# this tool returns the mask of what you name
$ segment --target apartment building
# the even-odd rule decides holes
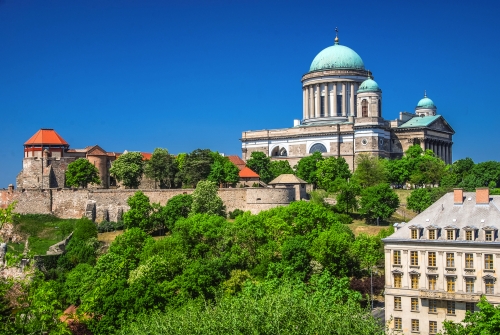
[[[440,331],[444,320],[462,321],[467,311],[477,311],[476,304],[483,294],[493,304],[500,303],[500,288],[496,271],[500,269],[500,241],[498,235],[500,224],[500,196],[490,196],[488,188],[482,188],[472,192],[464,192],[459,188],[445,195],[408,223],[395,224],[396,232],[383,240],[385,247],[385,296],[386,320],[391,320],[390,328],[399,331],[403,334],[435,334]]]

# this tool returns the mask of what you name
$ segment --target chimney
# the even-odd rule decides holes
[[[13,184],[9,184],[8,187],[8,193],[13,193],[14,189],[14,188]]]
[[[459,204],[463,204],[463,189],[462,189],[456,188],[458,189],[454,189],[454,204],[458,205]]]
[[[476,191],[476,204],[489,204],[489,188],[487,187],[483,187],[481,188],[477,188]]]

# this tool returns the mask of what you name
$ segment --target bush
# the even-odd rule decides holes
[[[124,222],[122,221],[114,222],[102,221],[102,222],[98,224],[97,228],[99,233],[110,232],[121,230],[125,229],[124,228]]]
[[[241,215],[245,213],[243,212],[245,211],[238,209],[233,210],[235,211],[229,212],[229,219],[235,219],[236,217]]]

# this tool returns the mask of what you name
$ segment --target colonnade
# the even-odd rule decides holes
[[[452,162],[452,143],[438,140],[426,140],[424,143],[425,146],[425,150],[429,149],[433,151],[436,155],[436,156],[440,158],[447,164],[451,164]]]
[[[356,112],[356,92],[360,83],[354,82],[331,82],[327,83],[317,83],[303,86],[303,119],[338,116],[355,116]],[[321,96],[325,97],[323,109],[321,105]],[[336,98],[340,95],[341,99]]]

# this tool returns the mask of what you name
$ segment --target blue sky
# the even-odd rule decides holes
[[[289,127],[302,115],[301,76],[306,73],[315,55],[333,43],[335,26],[339,27],[340,43],[354,49],[361,57],[383,91],[383,116],[387,119],[396,119],[400,111],[412,111],[425,91],[455,130],[454,159],[470,157],[477,161],[500,160],[496,137],[500,120],[497,102],[500,71],[498,63],[499,1],[258,1],[254,0],[208,1],[89,0],[83,1],[51,0],[0,0],[0,188],[14,182],[22,166],[23,143],[41,128],[53,128],[75,148],[98,144],[108,151],[137,150],[151,152],[157,147],[167,148],[171,153],[189,152],[197,148],[208,148],[229,154],[241,154],[240,136],[243,130]]]

